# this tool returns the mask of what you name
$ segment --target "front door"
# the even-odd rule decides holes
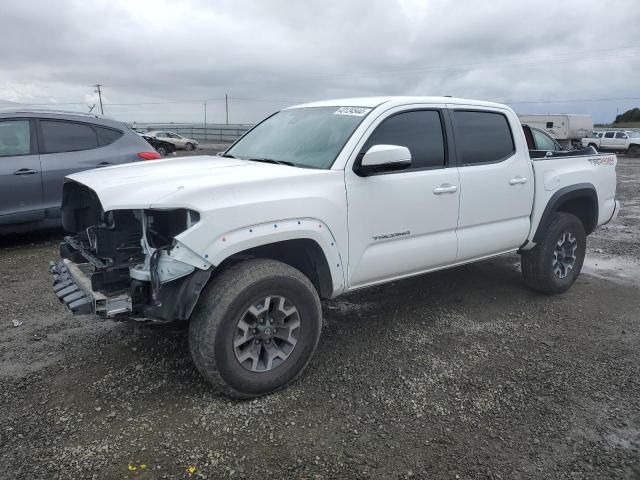
[[[44,215],[41,169],[40,161],[31,121],[27,119],[0,120],[0,225],[4,225],[42,220]]]
[[[457,245],[455,229],[457,222],[460,190],[457,168],[449,166],[447,145],[442,112],[440,108],[406,111],[406,107],[391,111],[373,123],[365,136],[366,140],[360,149],[355,164],[356,171],[350,166],[345,170],[348,206],[349,245],[348,288],[355,288],[425,271],[449,264],[455,260]],[[395,145],[408,147],[412,156],[411,166],[402,170],[389,170],[366,176],[357,173],[357,166],[364,153],[373,145]]]
[[[522,135],[514,136],[512,132],[522,128],[515,118],[511,123],[505,113],[498,110],[456,109],[451,111],[455,135],[461,188],[460,209],[458,225],[458,262],[466,261],[519,248],[529,235],[534,183],[531,161],[525,143],[516,146],[514,137],[520,139]]]

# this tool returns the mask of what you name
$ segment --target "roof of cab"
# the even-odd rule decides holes
[[[319,101],[296,105],[289,107],[290,108],[323,107],[333,107],[352,106],[372,108],[388,103],[393,105],[416,104],[447,104],[466,105],[481,106],[499,108],[509,108],[502,104],[478,100],[439,96],[387,96],[383,97],[361,97],[337,99]]]

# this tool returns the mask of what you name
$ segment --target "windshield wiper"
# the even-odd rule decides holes
[[[291,162],[281,160],[277,160],[268,158],[249,158],[248,161],[252,161],[265,163],[269,163],[282,165],[293,166],[293,167],[297,166],[297,165]]]

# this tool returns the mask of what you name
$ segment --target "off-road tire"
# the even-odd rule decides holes
[[[322,314],[320,301],[317,291],[307,277],[296,269],[279,261],[264,259],[249,259],[234,265],[213,278],[204,290],[191,318],[189,330],[189,347],[194,364],[203,377],[222,393],[234,398],[252,398],[285,388],[297,378],[308,364],[319,341],[322,323]],[[233,341],[239,319],[256,300],[265,295],[282,295],[291,300],[298,310],[300,323],[298,341],[287,359],[271,370],[263,372],[250,371],[240,364],[234,352]]]
[[[542,235],[542,241],[531,250],[523,252],[521,256],[522,273],[526,284],[534,290],[547,294],[558,294],[567,291],[571,286],[579,274],[583,265],[586,248],[586,238],[584,226],[579,218],[571,214],[558,212],[551,215],[551,220]],[[577,246],[575,254],[575,262],[564,278],[559,278],[554,271],[554,250],[559,240],[564,237],[565,233],[570,233],[577,242]]]
[[[187,151],[191,151],[194,150],[194,145],[192,143],[188,142],[185,144],[185,148]]]

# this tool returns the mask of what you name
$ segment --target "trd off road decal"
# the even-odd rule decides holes
[[[615,157],[613,156],[604,156],[602,157],[596,157],[588,158],[588,160],[591,164],[595,166],[606,165],[614,165],[615,163]]]

